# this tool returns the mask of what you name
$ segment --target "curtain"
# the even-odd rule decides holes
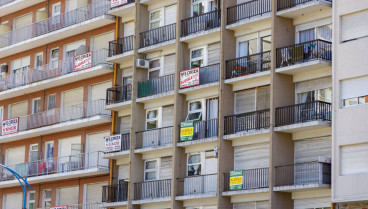
[[[241,57],[248,56],[248,41],[243,41],[245,42],[240,42],[239,45],[238,57]]]
[[[315,33],[314,28],[312,29],[304,30],[299,32],[299,43],[307,42],[310,41],[315,40]]]
[[[332,40],[332,30],[331,25],[324,25],[326,26],[321,26],[317,28],[317,39],[320,39],[325,40],[331,42]]]

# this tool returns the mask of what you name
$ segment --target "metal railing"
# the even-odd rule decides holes
[[[275,120],[275,125],[278,126],[288,125],[292,124],[301,123],[320,120],[325,121],[331,121],[331,103],[324,102],[320,101],[315,101],[313,102],[305,103],[292,105],[281,107],[276,108],[275,114],[276,116]]]
[[[128,4],[135,3],[135,0],[126,0],[128,1],[124,4],[118,6],[112,7],[109,9],[113,9],[128,5]]]
[[[105,203],[122,202],[127,201],[128,193],[128,182],[122,182],[116,185],[103,186],[102,191],[102,202]]]
[[[176,74],[169,74],[171,75],[167,75],[151,79],[138,82],[138,98],[140,98],[154,95],[167,92],[172,91],[174,90],[174,86],[175,80],[174,81],[175,75]]]
[[[45,159],[32,162],[24,163],[13,165],[8,165],[8,167],[15,171],[23,177],[28,177],[42,176],[54,174],[59,173],[66,173],[81,170],[85,170],[93,168],[104,168],[108,169],[109,165],[109,159],[103,159],[103,152],[95,152],[79,154]],[[7,181],[16,179],[8,170],[1,168],[0,171],[0,181]]]
[[[227,79],[244,76],[251,74],[267,71],[269,71],[271,67],[271,51],[266,51],[268,52],[264,52],[247,56],[229,60],[226,61],[226,79]]]
[[[8,46],[14,44],[36,37],[55,31],[77,24],[88,20],[105,14],[109,11],[110,7],[110,0],[103,0],[94,2],[85,6],[80,7],[74,10],[69,11],[59,15],[48,18],[20,28],[14,29],[11,31],[4,34],[0,35],[0,48]]]
[[[127,85],[118,86],[110,88],[107,89],[106,98],[106,105],[109,105],[124,102],[129,101],[131,100],[132,90],[132,84],[125,84]]]
[[[122,54],[129,51],[132,51],[134,46],[134,35],[130,36],[129,36],[122,38],[118,38],[118,40],[114,40],[109,42],[109,52],[108,56],[111,57],[113,56]]]
[[[188,18],[181,20],[181,37],[187,36],[193,34],[197,32],[213,29],[221,26],[221,10],[216,10],[210,12],[204,13],[197,16]]]
[[[40,81],[56,77],[61,76],[75,72],[74,69],[74,58],[72,57],[38,67],[32,68],[34,69],[29,69],[9,75],[0,78],[0,91],[2,91],[19,87],[31,84]],[[102,64],[106,64],[110,67],[113,64],[106,62],[108,51],[107,49],[100,49],[102,50],[92,51],[92,67]]]
[[[165,180],[145,181],[147,182],[134,183],[134,200],[157,199],[156,198],[170,197],[171,195],[171,179],[165,179]]]
[[[3,6],[7,4],[15,1],[16,0],[0,0],[0,6]]]
[[[176,39],[176,23],[172,24],[164,26],[154,29],[144,32],[140,33],[140,48],[142,48],[150,46],[168,41]]]
[[[172,144],[173,142],[173,127],[172,126],[168,127],[154,129],[138,132],[136,134],[137,138],[136,143],[136,147],[137,149],[153,147],[157,147],[165,145]]]
[[[320,1],[318,0],[278,0],[277,3],[277,11],[279,11],[291,8],[301,4],[305,4],[306,3],[316,1]],[[323,1],[327,1],[332,3],[332,0],[325,0]]]
[[[220,73],[220,64],[215,64],[213,65],[206,66],[204,67],[200,67],[200,84],[198,85],[202,85],[212,83],[219,81]]]
[[[247,131],[252,130],[258,130],[264,128],[269,128],[270,124],[270,110],[268,109],[264,109],[266,110],[261,110],[252,112],[237,114],[235,115],[225,116],[224,121],[224,135],[235,134],[235,133]]]
[[[119,151],[112,151],[114,152],[125,151],[130,149],[130,133],[126,133],[124,134],[120,134],[121,136],[121,147]],[[105,154],[108,153],[113,153],[111,152],[104,152]]]
[[[202,121],[195,121],[193,125],[193,140],[197,140],[215,137],[219,136],[218,135],[218,120],[216,117],[215,119],[211,119]],[[179,138],[179,142],[181,142],[180,140],[180,136]]]
[[[257,189],[264,188],[268,188],[269,186],[269,168],[259,168],[257,169],[243,170],[243,185],[242,190]],[[231,191],[230,188],[230,173],[224,173],[224,191]]]
[[[218,175],[216,174],[211,174],[207,175],[204,175],[187,177],[183,179],[179,179],[178,184],[178,188],[180,188],[178,191],[178,196],[182,196],[193,195],[201,194],[216,193],[217,191],[217,179]]]
[[[331,163],[313,162],[308,162],[306,163],[299,163],[291,165],[281,166],[275,167],[276,179],[275,186],[289,186],[293,185],[314,184],[331,184]]]
[[[110,116],[111,114],[110,110],[105,110],[105,100],[99,100],[91,101],[76,105],[60,108],[51,109],[44,112],[36,113],[31,115],[23,116],[19,117],[19,125],[18,123],[19,132],[32,129],[61,123],[74,120],[92,117],[97,115]],[[0,127],[0,133],[2,130]]]
[[[310,41],[292,45],[290,46],[279,48],[276,49],[276,67],[278,68],[282,67],[301,63],[306,62],[313,60],[321,60],[332,61],[332,43],[327,41],[317,39],[317,40]]]
[[[232,6],[227,8],[227,25],[232,24],[244,19],[248,19],[253,17],[256,16],[271,12],[271,0],[254,0],[252,1],[246,2],[238,5]]]

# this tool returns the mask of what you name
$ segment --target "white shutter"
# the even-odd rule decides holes
[[[208,45],[208,65],[218,64],[220,59],[220,43],[216,43]]]
[[[28,101],[24,101],[26,102],[23,102],[15,104],[11,104],[10,107],[10,118],[20,117],[22,116],[26,116],[28,111],[27,112],[28,108]]]
[[[171,179],[172,177],[172,158],[171,156],[169,157],[162,157],[161,160],[160,171],[159,169],[160,173],[160,179]]]
[[[86,199],[86,203],[96,203],[101,202],[102,198],[102,187],[107,185],[109,183],[107,182],[100,182],[102,183],[87,184]]]
[[[130,126],[131,120],[131,116],[123,116],[122,118],[121,116],[120,131],[121,134],[126,133],[130,133]]]
[[[78,0],[68,0],[67,3],[67,11],[71,11],[77,9],[78,5]]]
[[[256,110],[255,99],[255,95],[256,91],[254,90],[248,90],[244,91],[235,93],[235,109],[234,113],[237,114],[249,112],[254,111]]]
[[[73,137],[62,139],[59,140],[59,151],[58,156],[60,157],[69,156],[73,153],[71,153],[71,148],[72,144],[81,144],[81,136],[77,136]]]
[[[368,95],[368,76],[363,76],[365,77],[361,77],[353,79],[343,80],[341,83],[341,87],[342,99],[347,99],[362,96]]]
[[[25,146],[20,146],[22,147],[18,147],[9,149],[6,150],[6,164],[9,165],[13,165],[23,163],[25,162]]]
[[[21,193],[17,193],[5,194],[4,197],[4,209],[18,209],[23,208],[22,203],[23,198],[23,194],[20,192]]]
[[[171,6],[165,7],[165,12],[164,16],[165,16],[164,24],[167,25],[173,24],[176,23],[176,17],[177,5],[173,5]]]
[[[269,167],[269,152],[270,148],[268,143],[258,143],[260,144],[255,144],[243,146],[235,147],[234,150],[234,169],[237,170],[244,170]]]
[[[175,54],[171,54],[173,55],[168,55],[164,56],[164,75],[168,75],[176,73],[175,72],[175,58],[176,60]]]
[[[363,173],[368,173],[368,161],[366,160],[361,160],[364,159],[368,159],[368,143],[366,143],[362,144],[350,145],[341,147],[341,171],[342,175],[354,174]]]
[[[90,92],[91,97],[90,101],[93,101],[103,99],[105,100],[106,98],[106,92],[107,88],[111,88],[112,86],[112,82],[110,81],[102,83],[98,84],[96,84],[91,86],[91,94]]]
[[[331,77],[327,77],[325,78],[315,79],[307,81],[295,83],[295,93],[300,93],[312,91],[320,89],[323,89],[332,87],[332,79]]]
[[[83,88],[79,88],[77,89],[76,89],[68,91],[62,93],[63,103],[63,107],[66,107],[74,105],[78,105],[83,103]]]
[[[257,202],[253,202],[241,203],[237,203],[233,205],[233,209],[268,209],[269,207],[269,202],[267,201],[261,201]]]
[[[65,52],[67,52],[75,50],[81,46],[84,45],[86,45],[86,40],[81,40],[70,44],[67,44],[65,47]]]
[[[124,23],[124,37],[126,37],[134,35],[134,25],[135,25],[134,21],[132,22],[128,22]]]
[[[96,133],[92,134],[89,134],[87,138],[87,148],[86,152],[89,153],[101,151],[104,151],[105,142],[103,137],[110,136],[110,132],[109,131],[105,131],[105,132]]]
[[[363,10],[365,11],[358,12],[351,14],[342,16],[341,21],[341,40],[344,41],[352,40],[358,38],[368,36],[368,10]]]
[[[174,126],[173,125],[173,121],[174,109],[174,105],[170,105],[168,106],[164,106],[162,109],[162,127]]]
[[[318,198],[300,199],[295,199],[294,202],[294,209],[298,209],[315,208],[330,208],[331,206],[331,198],[329,197],[316,197]]]
[[[129,177],[129,166],[128,164],[124,164],[122,165],[118,165],[118,178],[119,180],[124,179],[128,179]]]
[[[102,49],[109,49],[109,41],[115,40],[114,39],[114,31],[112,31],[105,34],[94,37],[93,38],[93,49],[94,51]]]
[[[28,25],[32,24],[32,13],[28,14],[27,14],[23,16],[19,17],[15,19],[15,29],[16,29],[27,26]]]
[[[58,190],[59,197],[58,195],[58,200],[59,200],[57,205],[59,206],[66,205],[78,204],[79,194],[79,187],[77,186],[74,187],[60,188]]]
[[[214,151],[206,151],[205,154],[204,169],[203,174],[216,174],[218,169],[218,158],[215,158],[214,153]]]
[[[324,137],[322,138],[297,141],[294,143],[295,151],[295,163],[300,163],[317,161],[319,156],[331,158],[331,137]]]

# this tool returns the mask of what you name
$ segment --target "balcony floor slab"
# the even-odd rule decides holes
[[[290,75],[296,75],[302,73],[318,71],[327,68],[332,69],[332,64],[330,61],[320,60],[312,60],[310,61],[305,62],[278,68],[277,67],[276,72],[279,73]]]
[[[214,191],[213,193],[197,194],[190,195],[180,196],[175,197],[175,200],[183,201],[186,200],[197,199],[212,198],[217,196],[217,195]]]
[[[329,121],[312,121],[308,122],[300,123],[288,125],[276,127],[273,129],[278,132],[293,133],[304,131],[314,130],[318,129],[322,129],[327,127],[331,127],[331,122]]]
[[[311,183],[313,184],[303,184],[299,185],[281,186],[273,187],[273,191],[287,192],[304,191],[309,191],[325,189],[327,188],[331,188],[331,185],[329,184],[315,183]]]
[[[128,205],[127,201],[122,201],[124,202],[119,202],[105,203],[101,203],[99,206],[99,208],[118,208],[123,206],[127,206]]]
[[[135,3],[133,2],[134,3],[130,3],[126,5],[117,7],[117,8],[112,9],[107,13],[114,16],[116,16],[122,17],[135,14]]]
[[[30,0],[32,1],[26,0],[15,0],[15,1],[8,3],[2,6],[0,6],[0,10],[1,16],[5,16],[7,15],[23,9],[26,8],[31,7],[29,6],[35,5],[42,2],[44,2],[47,0]]]
[[[114,160],[126,157],[129,157],[130,151],[128,150],[123,151],[110,153],[104,153],[103,158],[106,159],[114,159]]]
[[[171,144],[165,144],[167,145],[163,145],[152,147],[143,148],[137,149],[134,150],[134,153],[139,153],[150,152],[161,151],[165,149],[169,149],[172,148],[173,145]]]
[[[143,103],[154,102],[158,100],[163,99],[167,97],[172,97],[172,99],[174,95],[174,91],[170,91],[166,92],[158,94],[145,97],[137,98],[136,101],[138,103]]]
[[[271,84],[271,75],[270,71],[264,71],[266,72],[261,72],[252,74],[245,76],[238,77],[229,79],[226,79],[225,82],[227,84],[231,84],[233,87],[233,91],[235,91],[252,88]]]
[[[169,202],[171,201],[171,197],[160,197],[162,198],[148,199],[140,200],[136,200],[132,201],[133,206],[134,205],[147,204],[152,203],[165,202]]]
[[[138,51],[138,53],[148,53],[153,52],[159,50],[165,50],[172,47],[175,47],[176,39],[172,39],[174,40],[171,40],[160,43],[150,46],[142,48],[141,47]]]
[[[209,143],[218,141],[218,137],[211,137],[213,138],[208,138],[196,140],[182,142],[178,142],[177,145],[179,147],[183,147],[192,146],[200,144]]]
[[[117,111],[118,111],[126,109],[130,109],[131,107],[131,100],[129,101],[127,101],[113,104],[107,105],[105,107],[106,110]]]
[[[190,43],[200,38],[201,39],[208,39],[213,37],[214,36],[219,36],[220,34],[220,27],[217,27],[217,28],[201,31],[197,32],[193,34],[191,34],[187,36],[181,37],[180,40],[182,42]]]
[[[239,190],[233,191],[222,192],[222,195],[225,196],[232,196],[248,194],[263,193],[269,192],[269,188],[260,188],[258,189]]]
[[[255,16],[241,20],[240,20],[237,22],[230,24],[226,26],[226,29],[235,31],[240,30],[246,28],[253,28],[259,26],[257,25],[262,25],[265,23],[271,23],[271,12]]]
[[[128,61],[129,61],[130,58],[132,62],[133,60],[133,53],[134,55],[133,51],[127,51],[129,52],[125,52],[121,54],[112,56],[107,58],[106,61],[114,63],[119,63],[117,64],[122,63]]]
[[[200,91],[204,91],[208,92],[210,88],[217,88],[218,90],[219,82],[214,82],[212,83],[206,84],[190,87],[184,89],[180,89],[179,92],[179,93],[184,94],[191,94],[198,93]]]
[[[225,140],[232,140],[238,138],[245,138],[259,135],[263,135],[271,133],[269,128],[266,129],[252,130],[242,132],[234,133],[236,134],[224,135],[223,138]]]
[[[279,11],[276,12],[276,15],[292,19],[296,18],[305,14],[310,14],[324,10],[331,9],[331,7],[332,7],[330,2],[323,0],[318,0],[316,1],[312,1],[297,5],[291,8]]]

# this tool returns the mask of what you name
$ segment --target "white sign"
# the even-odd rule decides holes
[[[121,149],[121,135],[115,135],[113,136],[105,137],[105,152],[111,152],[120,151]]]
[[[128,3],[128,0],[111,0],[111,8],[114,8]]]
[[[180,72],[180,88],[184,88],[192,86],[199,85],[200,83],[200,68],[195,68],[193,69],[185,70]]]
[[[52,207],[49,209],[68,209],[68,206],[58,206],[56,207]]]
[[[86,69],[92,67],[92,52],[89,52],[87,53],[75,56],[74,57],[74,72]]]
[[[19,130],[19,117],[15,118],[9,119],[8,120],[2,121],[2,135],[5,135],[17,133]]]

